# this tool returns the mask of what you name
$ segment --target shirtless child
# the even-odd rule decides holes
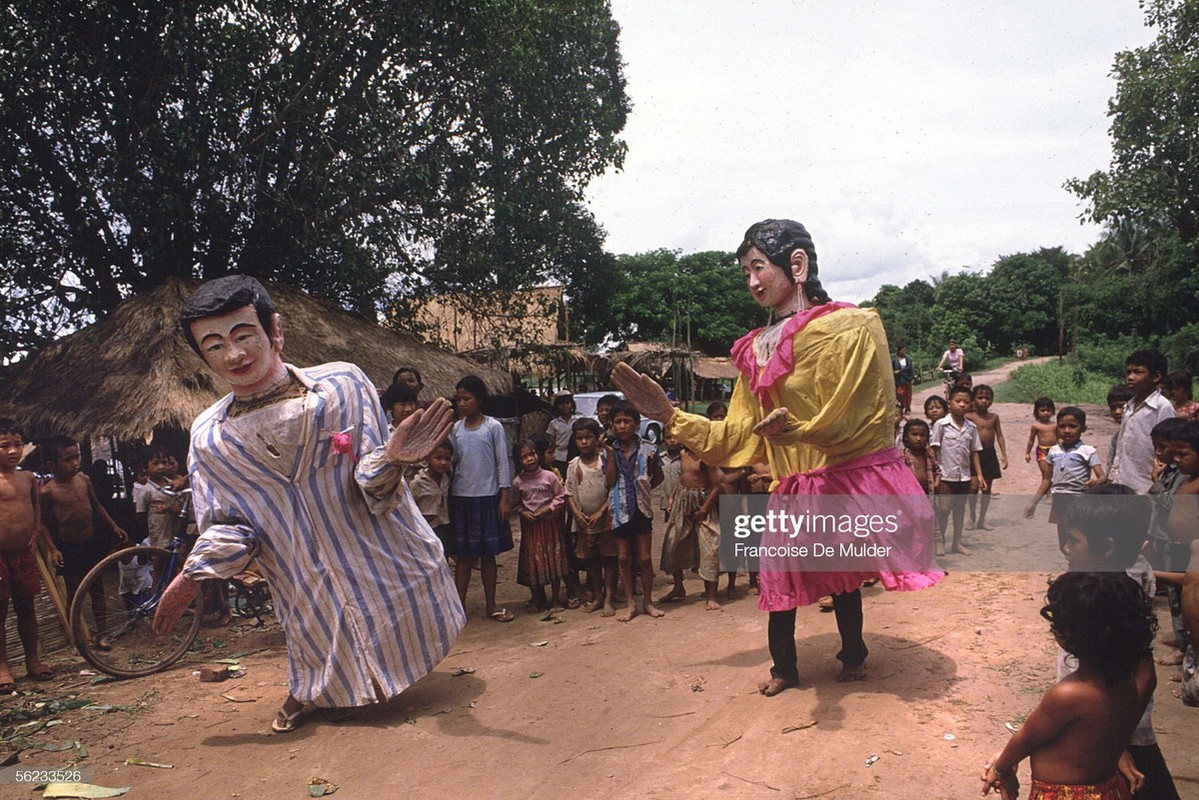
[[[715,489],[714,495],[734,496],[745,493],[747,468],[716,467],[711,471]],[[735,579],[738,573],[734,570],[726,572],[728,583],[726,590],[726,599],[731,600],[736,599]],[[718,531],[719,524],[718,507],[714,505],[712,513],[715,517],[713,523]],[[701,576],[704,570],[702,540],[701,541]],[[717,560],[717,554],[713,553],[712,558]],[[718,539],[713,546],[719,547]],[[718,570],[718,563],[712,567]]]
[[[38,625],[33,602],[41,587],[33,547],[35,537],[44,536],[37,498],[37,485],[32,473],[16,469],[25,454],[22,429],[12,419],[0,419],[0,693],[9,694],[15,690],[15,682],[7,660],[6,635],[7,612],[10,598],[16,614],[19,637],[24,651],[27,676],[35,680],[46,680],[52,677],[52,670],[40,661],[38,646]],[[51,554],[56,564],[61,565],[61,555],[51,546]]]
[[[986,517],[992,494],[993,481],[1002,477],[1002,471],[1008,468],[1005,439],[1002,430],[999,416],[989,410],[994,402],[993,389],[988,385],[981,384],[973,388],[974,410],[967,414],[967,419],[975,423],[978,429],[982,449],[979,453],[979,458],[982,469],[980,484],[981,499],[975,524],[976,529],[987,530]]]
[[[67,604],[69,608],[81,583],[86,574],[108,553],[104,543],[94,530],[93,519],[98,515],[121,543],[129,539],[100,503],[89,477],[80,471],[80,452],[77,443],[67,437],[55,436],[42,446],[46,462],[54,477],[42,487],[39,497],[41,517],[63,559],[62,571],[67,591]],[[106,626],[107,615],[103,583],[98,581],[93,583],[91,594],[92,609],[96,628],[95,644],[99,650],[107,649],[103,637]]]
[[[715,548],[700,539],[711,538],[711,526],[705,526],[720,490],[714,486],[714,470],[710,468],[688,449],[684,446],[679,453],[679,479],[669,501],[669,523],[663,539],[660,564],[662,570],[673,577],[674,586],[659,602],[682,600],[687,596],[683,581],[685,569],[699,570],[704,581],[707,610],[721,610],[716,598],[718,573],[718,538]],[[714,554],[716,564],[707,563]]]
[[[1049,492],[1052,476],[1052,465],[1047,458],[1049,451],[1057,442],[1057,428],[1054,419],[1056,411],[1053,401],[1047,397],[1039,397],[1034,402],[1034,412],[1035,422],[1031,425],[1025,453],[1025,463],[1032,461],[1035,446],[1036,462],[1041,474],[1041,482],[1033,497],[1040,498]],[[1035,510],[1035,503],[1031,503],[1026,507],[1025,516],[1032,517]]]

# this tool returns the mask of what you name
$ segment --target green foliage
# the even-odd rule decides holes
[[[1114,382],[1109,376],[1088,371],[1075,361],[1029,364],[1016,368],[1007,380],[996,388],[996,402],[1025,403],[1031,404],[1037,397],[1048,396],[1059,406],[1065,403],[1105,404],[1108,391]]]
[[[35,347],[68,321],[102,315],[130,293],[169,276],[213,277],[235,269],[297,285],[365,314],[420,292],[510,290],[601,266],[602,232],[582,205],[587,181],[623,160],[625,145],[617,137],[629,112],[614,20],[604,0],[363,0],[357,3],[268,0],[200,3],[59,3],[5,2],[0,42],[0,288],[3,298],[0,355]]]
[[[732,253],[710,251],[681,256],[677,251],[658,250],[650,252],[615,257],[605,271],[605,281],[591,281],[586,291],[573,298],[574,313],[588,343],[597,345],[606,339],[617,341],[655,341],[698,350],[716,356],[727,355],[732,343],[747,331],[764,323],[764,312],[745,289],[740,271],[733,266],[735,260]]]

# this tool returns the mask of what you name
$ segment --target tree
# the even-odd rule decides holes
[[[629,109],[617,42],[618,29],[604,0],[457,0],[326,2],[286,0],[59,3],[7,0],[0,9],[0,286],[4,299],[0,354],[25,350],[54,335],[59,325],[103,314],[126,296],[167,276],[213,277],[234,270],[292,283],[372,317],[384,303],[426,292],[508,290],[564,275],[601,255],[602,233],[582,204],[587,181],[623,160],[625,145],[617,138]]]
[[[1130,227],[1157,234],[1172,233],[1189,243],[1199,235],[1199,153],[1195,147],[1199,136],[1199,5],[1189,0],[1145,0],[1146,23],[1159,30],[1155,41],[1148,46],[1116,54],[1112,75],[1117,81],[1116,95],[1108,102],[1113,155],[1110,170],[1096,172],[1086,179],[1069,181],[1066,186],[1090,204],[1085,217],[1116,229]]]
[[[709,251],[682,256],[676,251],[662,249],[645,253],[616,256],[603,274],[603,279],[590,282],[587,293],[573,296],[572,314],[588,328],[588,343],[598,344],[604,341],[651,341],[692,348],[716,356],[727,355],[733,342],[747,331],[763,324],[766,314],[745,290],[743,280],[732,253]]]

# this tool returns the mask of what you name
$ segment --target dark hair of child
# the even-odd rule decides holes
[[[1150,434],[1152,439],[1164,441],[1174,441],[1176,438],[1175,434],[1189,423],[1187,419],[1177,417],[1173,417],[1158,422],[1152,429]]]
[[[641,418],[639,413],[635,407],[627,400],[618,400],[612,407],[610,413],[610,419],[614,419],[619,415],[633,418],[634,425],[640,425]]]
[[[433,447],[433,451],[444,449],[452,456],[454,451],[450,438],[446,438]]]
[[[1199,420],[1186,421],[1186,422],[1175,431],[1169,440],[1173,442],[1177,442],[1188,446],[1193,450],[1199,453]]]
[[[972,389],[969,387],[961,384],[957,384],[949,391],[949,399],[952,399],[958,395],[963,394],[972,399],[973,395]]]
[[[1122,403],[1126,403],[1133,398],[1133,393],[1128,387],[1126,383],[1120,383],[1112,386],[1107,395],[1107,405],[1112,406]]]
[[[728,411],[728,405],[720,401],[716,401],[709,404],[704,414],[710,418],[718,411],[721,410]]]
[[[532,450],[537,455],[540,466],[540,459],[543,451],[539,449],[538,444],[534,439],[532,435],[519,440],[513,449],[513,458],[519,466],[521,463],[523,450],[527,448]]]
[[[489,399],[490,394],[485,384],[482,379],[475,375],[467,375],[458,381],[455,388],[466,391],[482,404]]]
[[[408,365],[398,367],[393,376],[393,384],[398,382],[400,374],[407,372],[413,374],[418,384],[424,385],[419,371],[416,367]]]
[[[598,421],[590,417],[581,417],[573,422],[571,426],[572,434],[584,430],[591,432],[595,437],[599,438],[602,432]]]
[[[1034,414],[1036,414],[1041,408],[1048,408],[1051,412],[1055,411],[1055,405],[1051,398],[1042,396],[1034,400],[1033,406]]]
[[[1151,654],[1151,646],[1158,624],[1148,597],[1138,583],[1123,573],[1066,572],[1049,583],[1045,604],[1039,613],[1048,621],[1061,647],[1079,660],[1080,666],[1093,669],[1110,685],[1131,676],[1139,663]]]
[[[77,442],[69,437],[59,435],[50,437],[42,445],[42,452],[45,459],[46,463],[56,463],[63,452],[72,447],[77,446]]]
[[[980,393],[986,393],[993,397],[994,397],[994,392],[991,386],[987,384],[980,384],[973,387],[973,396],[978,397]]]
[[[1134,564],[1148,535],[1153,504],[1147,495],[1139,495],[1129,486],[1109,483],[1094,486],[1066,507],[1062,517],[1062,526],[1080,532],[1087,541],[1092,552],[1102,552],[1109,539],[1113,545],[1110,567],[1114,570],[1126,570]]]
[[[1170,372],[1163,382],[1164,388],[1167,387],[1171,390],[1183,389],[1187,400],[1193,399],[1193,386],[1192,377],[1189,371],[1185,369],[1179,369]]]
[[[539,458],[554,447],[554,443],[551,437],[543,433],[535,433],[526,438],[532,445]]]
[[[1147,368],[1150,374],[1164,377],[1168,371],[1168,363],[1165,355],[1156,349],[1148,348],[1136,350],[1125,359],[1125,366],[1141,366]]]
[[[963,372],[958,377],[955,384],[961,386],[971,387],[973,379],[971,373],[967,372]]]
[[[612,393],[604,395],[597,400],[597,407],[600,405],[607,405],[612,406],[621,401],[622,399],[619,395]]]
[[[7,418],[0,418],[0,435],[14,435],[23,437],[23,429],[13,419]]]
[[[144,468],[148,468],[150,461],[156,458],[167,460],[170,456],[169,452],[165,446],[161,445],[151,445],[142,452],[139,465]]]
[[[416,394],[407,384],[399,383],[392,383],[384,393],[382,399],[382,404],[385,410],[390,411],[395,404],[400,403],[416,403]]]
[[[918,418],[912,418],[907,421],[903,427],[902,432],[903,438],[906,439],[909,431],[914,428],[923,428],[927,434],[930,430],[926,421]]]
[[[940,405],[944,413],[948,415],[948,405],[944,398],[943,398],[938,395],[932,395],[925,400],[924,405],[924,409],[926,413],[931,405]]]
[[[1066,406],[1057,412],[1057,419],[1059,422],[1065,417],[1074,417],[1084,428],[1086,424],[1086,413],[1082,409],[1075,406]]]

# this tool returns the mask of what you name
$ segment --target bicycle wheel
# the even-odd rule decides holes
[[[90,665],[110,675],[122,678],[142,677],[164,669],[179,659],[195,640],[201,623],[200,604],[203,593],[198,593],[195,601],[184,613],[172,631],[161,636],[154,634],[152,627],[153,617],[163,592],[173,576],[165,574],[170,564],[170,554],[165,548],[138,546],[112,553],[97,564],[82,581],[70,608],[70,621],[77,648]],[[138,592],[121,593],[122,589],[141,588]],[[127,579],[122,587],[122,571]]]

